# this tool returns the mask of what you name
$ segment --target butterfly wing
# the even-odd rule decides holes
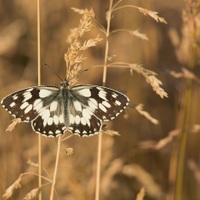
[[[101,86],[89,85],[85,85],[83,86],[79,86],[73,87],[70,91],[69,104],[70,102],[69,109],[69,130],[76,133],[80,135],[89,135],[97,133],[101,130],[102,125],[102,121],[108,121],[113,119],[116,117],[128,106],[129,100],[126,96],[118,91],[105,87]]]
[[[71,95],[69,98],[68,105],[68,119],[69,123],[68,130],[80,136],[88,136],[93,135],[101,130],[102,122],[102,120],[101,120],[95,116],[93,112],[86,106],[82,103],[84,102],[78,100],[76,96]]]
[[[61,93],[60,92],[55,96],[54,94],[54,98],[49,99],[48,103],[46,106],[39,110],[37,117],[31,122],[32,127],[35,132],[40,133],[43,135],[52,137],[56,137],[64,133],[65,129],[66,130],[64,110],[64,101],[63,101]],[[39,101],[41,101],[41,99],[36,100]]]
[[[62,117],[62,111],[61,107],[59,103],[59,88],[55,87],[50,87],[41,86],[37,87],[32,87],[17,91],[5,97],[1,102],[2,106],[12,115],[16,118],[20,118],[24,122],[31,122],[33,127],[34,131],[39,132],[45,135],[51,135],[55,136],[55,135],[63,132],[64,128],[64,123]],[[58,98],[57,103],[54,101]],[[53,123],[52,121],[53,118]]]
[[[5,97],[1,102],[2,106],[11,114],[16,118],[20,118],[23,122],[30,122],[34,131],[47,136],[57,136],[63,133],[66,129],[81,136],[88,136],[97,133],[101,130],[103,121],[108,121],[113,119],[116,117],[128,106],[129,100],[125,95],[115,90],[105,87],[92,85],[76,86],[69,90],[68,90],[66,81],[62,90],[56,87],[47,87],[43,86],[26,88],[26,89],[15,92]]]
[[[43,105],[44,104],[40,101],[41,102],[35,101],[40,98],[40,91],[42,91],[46,90],[46,87],[31,87],[21,90],[17,91],[9,95],[2,99],[1,104],[3,108],[16,118],[20,118],[23,122],[29,122],[31,121],[37,116],[38,112],[37,112]],[[34,108],[35,106],[35,110]]]
[[[73,96],[78,100],[86,107],[91,110],[91,112],[95,115],[100,119],[104,121],[108,121],[113,119],[119,115],[128,105],[129,104],[129,100],[127,96],[116,90],[101,86],[90,85],[87,85],[83,86],[78,86],[73,88],[72,91]]]

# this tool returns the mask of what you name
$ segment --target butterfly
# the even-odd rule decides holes
[[[80,136],[91,136],[100,132],[103,126],[103,122],[112,120],[118,116],[129,104],[129,100],[127,96],[116,90],[101,86],[95,85],[81,85],[70,87],[67,80],[65,80],[60,84],[60,88],[52,86],[36,86],[17,91],[9,95],[2,99],[1,104],[3,108],[16,118],[20,118],[24,122],[30,122],[33,130],[37,133],[39,133],[45,136],[56,137],[63,134],[66,130]]]

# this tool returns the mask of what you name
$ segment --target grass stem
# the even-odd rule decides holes
[[[110,31],[111,15],[112,14],[113,0],[110,0],[109,3],[109,9],[107,15],[107,21],[106,38],[105,52],[104,59],[103,75],[102,82],[102,83],[104,87],[106,83],[107,71],[107,62],[108,58],[109,44],[109,39],[108,41]],[[98,142],[97,159],[97,166],[96,183],[95,200],[99,200],[100,198],[100,185],[101,167],[101,161],[102,143],[102,139],[103,135],[101,134],[99,134],[98,138]]]
[[[59,136],[57,146],[57,150],[56,161],[54,171],[53,179],[51,187],[50,198],[50,200],[53,200],[54,199],[54,195],[56,180],[57,173],[59,160],[60,152],[61,140],[61,136]]]
[[[185,159],[185,154],[187,141],[188,129],[187,131],[189,112],[190,107],[191,91],[191,80],[187,80],[186,92],[185,97],[185,101],[184,99],[185,106],[183,115],[182,130],[180,144],[178,156],[177,171],[176,187],[175,194],[175,200],[181,200],[183,199],[182,195],[183,191],[182,192],[183,184],[184,173]]]
[[[41,85],[41,54],[40,31],[40,0],[37,0],[37,49],[38,71],[38,85]],[[42,184],[42,147],[42,137],[40,133],[38,136],[38,166],[39,164],[38,172],[39,176],[38,177],[38,187],[41,188]],[[42,196],[41,189],[39,195],[39,200],[42,200]]]
[[[192,80],[188,79],[187,78],[186,86],[185,97],[184,101],[183,114],[183,118],[181,127],[182,131],[181,134],[180,145],[178,154],[177,171],[176,185],[175,192],[175,200],[182,200],[183,198],[182,193],[183,195],[183,186],[185,159],[185,155],[187,142],[188,128],[188,123],[190,108],[191,103],[192,87]],[[194,64],[194,51],[191,55],[190,68],[191,69],[193,68]]]

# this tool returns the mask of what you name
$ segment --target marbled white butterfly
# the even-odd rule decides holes
[[[93,85],[81,85],[70,88],[66,80],[60,84],[60,88],[49,86],[40,86],[30,87],[13,93],[2,99],[1,103],[3,107],[6,110],[16,118],[20,118],[24,122],[30,122],[34,131],[46,136],[56,137],[64,133],[64,131],[69,131],[80,136],[90,136],[99,133],[102,128],[103,121],[108,121],[113,119],[119,115],[129,104],[129,99],[123,94],[118,91],[101,86]]]

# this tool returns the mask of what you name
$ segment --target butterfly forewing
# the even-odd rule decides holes
[[[108,121],[113,119],[119,115],[128,105],[129,103],[129,99],[123,94],[118,91],[106,87],[100,86],[90,85],[86,85],[84,86],[79,86],[75,87],[72,89],[72,93],[73,97],[83,104],[83,107],[87,108],[89,110],[98,118],[104,121]]]
[[[15,92],[5,97],[1,102],[2,106],[12,115],[17,118],[20,118],[22,121],[29,122],[34,119],[37,115],[37,114],[36,110],[32,109],[32,106],[35,100],[35,99],[39,98],[38,93],[36,88],[28,88],[23,90]],[[35,98],[31,98],[34,96],[35,96]]]
[[[39,110],[48,105],[48,102],[47,97],[55,95],[55,91],[58,91],[59,89],[55,87],[33,87],[31,88],[26,88],[26,89],[15,92],[5,97],[1,102],[2,106],[11,114],[15,117],[20,119],[25,122],[29,122],[33,120],[38,114]]]

